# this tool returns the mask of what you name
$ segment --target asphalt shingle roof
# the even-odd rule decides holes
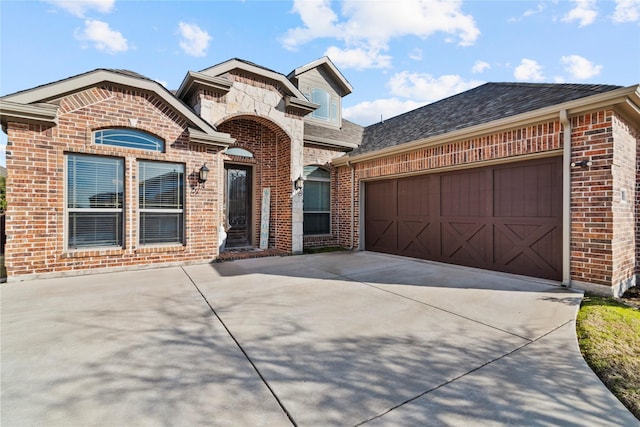
[[[314,124],[306,121],[304,128],[304,137],[315,137],[327,140],[336,141],[337,144],[344,142],[357,145],[361,143],[363,132],[363,127],[347,120],[343,118],[342,121],[342,126],[340,129],[336,129]]]
[[[589,84],[547,84],[525,83],[487,83],[478,87],[367,127],[364,130],[362,145],[351,152],[350,156],[358,155],[417,140],[438,135],[504,118],[620,88],[621,86]]]

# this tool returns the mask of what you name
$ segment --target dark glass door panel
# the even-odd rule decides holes
[[[250,167],[246,167],[234,165],[228,165],[226,168],[226,176],[227,238],[226,247],[230,248],[247,246],[251,246],[251,171]]]

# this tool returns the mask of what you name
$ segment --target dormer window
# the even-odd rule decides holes
[[[320,105],[320,107],[311,113],[311,117],[328,122],[338,124],[338,99],[325,90],[320,88],[312,88],[311,93],[310,100],[315,103]]]

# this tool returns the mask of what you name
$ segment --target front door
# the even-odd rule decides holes
[[[251,167],[236,165],[226,165],[226,206],[227,228],[227,236],[226,247],[231,248],[251,246],[251,198],[252,190]]]

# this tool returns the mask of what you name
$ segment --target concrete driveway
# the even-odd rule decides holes
[[[616,400],[584,363],[577,348],[574,321],[581,294],[534,280],[366,252],[355,252],[261,259],[5,284],[1,286],[1,426],[48,425],[209,426],[329,426],[503,425],[632,426],[640,423]]]

